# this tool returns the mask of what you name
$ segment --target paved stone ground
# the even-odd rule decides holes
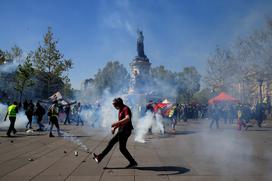
[[[221,125],[220,130],[212,129],[208,129],[208,121],[201,120],[188,123],[178,123],[176,134],[173,134],[166,130],[166,134],[162,135],[157,134],[153,135],[147,135],[147,143],[140,143],[134,142],[133,136],[129,138],[128,148],[139,164],[137,168],[133,169],[123,169],[128,163],[119,152],[118,145],[105,158],[99,165],[95,163],[90,154],[80,147],[80,142],[89,148],[89,152],[100,152],[106,145],[111,136],[110,134],[105,134],[101,129],[89,129],[87,133],[81,127],[61,125],[62,129],[69,134],[62,137],[49,138],[45,132],[39,132],[28,135],[22,130],[18,133],[16,137],[10,138],[6,137],[4,130],[0,131],[0,180],[65,180],[72,181],[77,180],[82,181],[89,180],[94,181],[98,180],[123,181],[149,181],[153,180],[160,181],[184,181],[223,180],[227,181],[236,180],[272,180],[272,126],[268,120],[263,128],[252,127],[247,131],[239,131],[235,130],[235,125]],[[78,157],[73,153],[78,150]]]

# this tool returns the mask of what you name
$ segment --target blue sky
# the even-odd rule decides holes
[[[1,20],[0,37],[0,49],[4,50],[9,49],[16,44],[26,53],[37,48],[47,30],[48,25],[52,27],[55,37],[59,42],[58,47],[66,58],[73,59],[74,67],[69,73],[73,88],[79,88],[82,80],[91,77],[110,60],[118,60],[129,69],[129,64],[136,55],[136,28],[143,30],[145,38],[145,52],[153,66],[163,65],[167,68],[174,71],[180,71],[187,66],[195,66],[200,73],[205,73],[205,63],[208,56],[213,53],[216,46],[229,47],[239,37],[243,37],[263,26],[267,18],[272,16],[272,0],[266,0],[0,0],[0,16]]]

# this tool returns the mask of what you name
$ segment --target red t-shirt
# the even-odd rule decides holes
[[[132,116],[132,114],[130,108],[128,106],[124,105],[123,107],[119,109],[118,118],[119,121],[123,119],[124,119],[128,114],[130,118],[128,122],[125,124],[121,126],[120,126],[118,131],[121,132],[128,132],[132,130],[133,128],[131,120]]]

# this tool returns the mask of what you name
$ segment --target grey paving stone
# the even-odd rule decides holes
[[[135,181],[169,181],[169,178],[166,176],[140,176],[136,175],[135,177]]]
[[[134,181],[134,176],[111,176],[103,175],[101,179],[101,181]]]
[[[69,176],[67,179],[67,181],[99,181],[100,177],[101,176]]]
[[[119,146],[117,144],[108,155],[98,164],[92,159],[91,152],[100,153],[106,146],[112,135],[98,129],[89,129],[83,130],[83,127],[69,126],[60,126],[72,136],[66,137],[61,137],[49,138],[46,133],[39,135],[29,136],[24,133],[19,133],[21,137],[11,138],[4,137],[6,131],[0,131],[0,180],[92,180],[137,180],[144,181],[161,180],[180,181],[187,180],[191,181],[214,180],[232,181],[243,180],[258,180],[262,181],[271,180],[272,156],[272,136],[271,138],[272,127],[262,128],[255,128],[250,131],[244,132],[240,132],[234,129],[233,125],[222,125],[221,130],[208,130],[208,122],[191,122],[188,124],[179,123],[177,127],[177,134],[166,133],[165,135],[147,135],[147,143],[140,143],[134,142],[133,135],[128,142],[128,149],[139,164],[135,169],[123,169],[128,163],[119,150]],[[89,149],[90,153],[88,153],[81,148],[80,144],[85,145]],[[74,156],[74,151],[78,151],[78,156]],[[9,142],[13,139],[13,143]],[[30,158],[34,159],[29,161]]]

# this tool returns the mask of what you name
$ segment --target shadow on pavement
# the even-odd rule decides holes
[[[246,131],[272,131],[272,130],[262,129],[263,130],[259,129],[249,129]]]
[[[47,134],[43,134],[33,133],[31,134],[21,134],[11,135],[11,137],[9,137],[6,135],[1,135],[0,137],[2,137],[5,138],[3,137],[10,138],[20,138],[32,136],[43,136]]]
[[[173,137],[177,135],[187,135],[199,133],[201,131],[178,131],[174,132],[166,131],[165,134],[161,135],[160,134],[160,138],[166,138]]]
[[[70,135],[66,136],[63,135],[59,136],[58,137],[73,138],[80,138],[89,137],[93,137],[91,136],[82,136],[74,135]]]
[[[161,176],[173,175],[177,175],[186,173],[190,171],[191,170],[184,167],[172,166],[149,166],[147,167],[135,167],[134,169],[145,171],[149,171],[166,172],[171,172],[169,173],[158,174]],[[122,167],[104,167],[104,169],[126,169],[128,168]]]
[[[199,133],[201,131],[176,131],[176,132],[172,134],[176,135],[186,135]]]

